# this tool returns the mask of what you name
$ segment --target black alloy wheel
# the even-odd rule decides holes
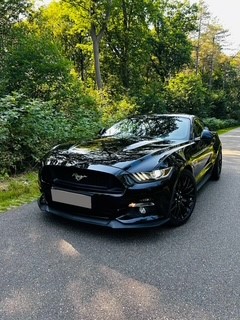
[[[170,219],[169,224],[172,226],[179,226],[185,223],[190,217],[194,209],[196,201],[196,183],[194,178],[191,172],[187,170],[183,170],[176,184],[173,194],[170,209]]]
[[[219,180],[221,174],[222,166],[222,150],[219,150],[219,152],[214,165],[211,177],[214,180]]]

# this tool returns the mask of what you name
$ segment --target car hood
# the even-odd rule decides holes
[[[174,141],[158,139],[119,139],[111,137],[106,138],[101,138],[83,143],[79,144],[65,144],[59,145],[52,149],[48,155],[46,156],[44,161],[45,165],[69,166],[73,166],[86,169],[99,169],[99,166],[109,166],[130,172],[137,170],[152,170],[153,167],[158,164],[167,152],[173,149],[186,142],[187,141]]]

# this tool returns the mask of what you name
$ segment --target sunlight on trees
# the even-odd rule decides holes
[[[185,112],[192,113],[205,117],[207,122],[216,127],[240,122],[240,53],[230,57],[225,52],[228,34],[211,16],[204,1],[200,1],[198,5],[190,5],[189,1],[133,0],[61,0],[48,3],[44,2],[44,6],[33,6],[30,0],[4,0],[0,6],[0,160],[3,165],[0,174],[20,171],[35,164],[40,153],[55,143],[77,138],[87,139],[97,132],[101,127],[132,114],[152,112]],[[41,138],[42,149],[38,153],[36,146],[37,138]]]

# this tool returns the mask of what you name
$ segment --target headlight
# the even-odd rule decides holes
[[[172,170],[172,167],[169,168],[161,169],[154,170],[150,172],[139,172],[131,174],[131,176],[134,180],[134,181],[138,183],[149,182],[163,179],[167,178],[170,174]]]

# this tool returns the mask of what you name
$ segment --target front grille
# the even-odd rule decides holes
[[[95,170],[80,169],[73,167],[65,167],[49,166],[45,166],[42,171],[42,177],[43,181],[53,186],[65,189],[77,191],[85,191],[101,193],[120,194],[124,193],[124,187],[120,180],[119,180],[113,175],[104,172],[94,171]]]

